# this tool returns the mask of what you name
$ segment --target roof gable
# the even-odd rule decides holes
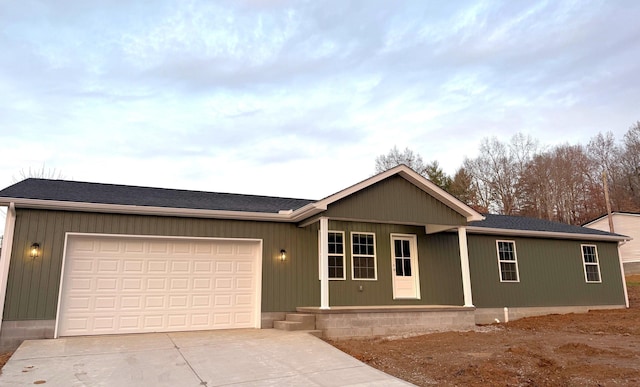
[[[467,221],[480,220],[484,219],[483,216],[442,189],[405,165],[401,164],[386,171],[373,176],[363,181],[300,209],[294,212],[294,214],[298,213],[308,217],[327,210],[328,206],[391,177],[397,175],[401,177],[457,213],[465,217]]]
[[[329,204],[323,215],[330,218],[375,221],[389,223],[426,225],[427,224],[450,225],[465,225],[467,221],[465,216],[457,212],[426,192],[399,175],[393,175],[383,180],[359,190],[348,196],[339,199]]]

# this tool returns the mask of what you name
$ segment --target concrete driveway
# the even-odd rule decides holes
[[[270,329],[250,329],[246,330],[229,330],[84,337],[25,341],[3,368],[0,382],[1,386],[43,384],[47,386],[253,386],[257,385],[276,386],[405,386],[409,384],[368,366],[347,355],[308,333],[300,332],[287,332]]]

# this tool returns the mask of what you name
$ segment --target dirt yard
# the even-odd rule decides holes
[[[555,315],[522,319],[513,322],[479,327],[477,331],[436,333],[405,338],[329,341],[332,345],[380,370],[420,386],[440,385],[515,386],[581,386],[640,385],[640,275],[627,277],[631,307],[627,310],[594,311],[582,314]]]

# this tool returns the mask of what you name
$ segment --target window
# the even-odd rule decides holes
[[[501,282],[519,282],[519,276],[517,262],[517,258],[515,246],[515,242],[511,241],[502,241],[498,240],[497,243],[498,260],[500,273]]]
[[[352,261],[352,275],[353,279],[377,280],[376,266],[375,245],[375,234],[371,233],[351,233]]]
[[[581,245],[585,276],[586,282],[591,283],[589,282],[597,283],[601,282],[600,272],[598,259],[597,248],[595,245]]]
[[[344,256],[344,232],[328,231],[328,279],[345,279]]]

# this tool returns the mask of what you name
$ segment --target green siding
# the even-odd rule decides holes
[[[461,273],[457,236],[452,234],[425,235],[423,227],[357,222],[329,221],[329,229],[333,231],[345,231],[345,244],[346,280],[330,280],[330,305],[339,306],[368,305],[462,305],[463,301]],[[393,300],[392,281],[391,242],[390,233],[413,234],[417,235],[421,300]],[[373,232],[376,236],[376,250],[377,280],[351,280],[351,232]],[[363,286],[363,291],[359,291],[359,286]]]
[[[292,311],[298,306],[318,306],[320,297],[318,278],[317,249],[317,223],[303,229],[292,224],[265,222],[234,221],[224,220],[106,214],[18,209],[4,313],[4,320],[54,319],[57,306],[65,232],[147,235],[209,237],[250,238],[263,239],[262,311]],[[40,242],[43,251],[42,258],[31,260],[28,249],[32,242]],[[286,249],[288,257],[286,262],[281,262],[276,258],[282,248]]]
[[[5,306],[4,320],[54,319],[57,305],[65,232],[143,235],[246,238],[263,239],[262,312],[291,311],[300,306],[319,306],[320,284],[318,270],[318,223],[303,228],[284,223],[107,214],[18,209]],[[453,234],[425,235],[423,227],[385,224],[331,221],[329,228],[346,232],[346,259],[347,281],[330,281],[330,305],[378,305],[437,304],[462,305],[461,279],[457,237]],[[422,300],[392,300],[390,233],[417,234]],[[375,232],[376,240],[378,281],[351,281],[350,231]],[[28,256],[28,248],[32,242],[40,242],[43,251],[42,258],[31,260]],[[281,248],[287,249],[288,260],[283,263],[276,258]],[[359,292],[358,285],[363,285],[363,291]]]
[[[526,307],[588,305],[624,305],[625,301],[618,259],[617,242],[594,242],[528,238],[505,238],[493,236],[469,235],[468,239],[470,256],[470,267],[474,306],[479,307]],[[515,283],[500,281],[496,244],[496,240],[515,240],[520,281]],[[581,243],[596,244],[598,252],[602,283],[586,283],[584,273],[581,251]]]
[[[466,218],[400,176],[393,176],[329,205],[327,210],[321,215],[331,218],[402,224],[422,224],[462,225],[466,224]]]
[[[18,209],[4,313],[4,320],[54,319],[57,305],[65,232],[200,237],[249,238],[263,240],[262,285],[262,312],[291,311],[300,306],[319,306],[320,284],[318,270],[318,222],[305,227],[284,223],[89,213]],[[345,232],[345,248],[346,280],[330,281],[330,305],[339,306],[370,305],[462,305],[463,300],[458,240],[456,233],[425,234],[423,226],[330,220],[329,229]],[[624,305],[616,243],[597,243],[603,284],[585,284],[579,241],[551,240],[531,238],[503,238],[470,234],[468,238],[474,303],[478,307],[598,305]],[[421,300],[393,300],[390,233],[416,234],[418,246]],[[377,281],[351,280],[350,232],[373,232],[376,236]],[[516,241],[520,283],[500,283],[495,243],[496,239],[507,239]],[[43,250],[43,257],[33,261],[27,256],[31,242],[39,242]],[[287,262],[280,262],[277,257],[281,248],[287,249]]]

